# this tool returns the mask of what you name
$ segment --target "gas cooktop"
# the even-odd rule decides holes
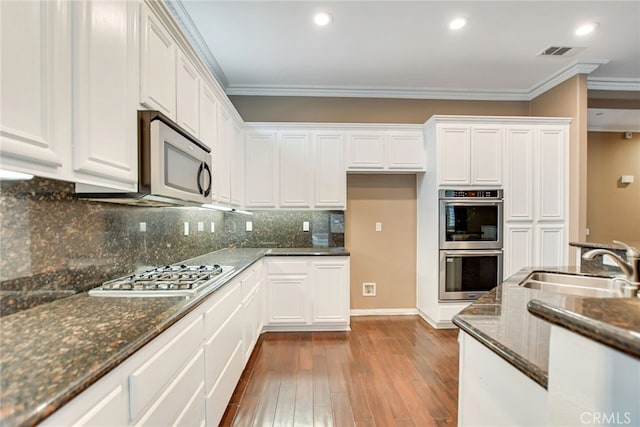
[[[138,273],[125,276],[105,282],[100,286],[89,291],[89,295],[96,296],[119,296],[123,297],[150,296],[156,297],[165,296],[192,296],[214,284],[218,284],[228,277],[235,269],[231,266],[209,265],[182,265],[168,265],[154,268]]]

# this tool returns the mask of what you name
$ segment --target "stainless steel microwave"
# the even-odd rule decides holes
[[[211,149],[158,111],[138,111],[138,144],[139,172],[137,192],[120,192],[93,186],[76,185],[76,191],[81,198],[95,199],[118,203],[153,206],[198,205],[210,203],[213,178]]]

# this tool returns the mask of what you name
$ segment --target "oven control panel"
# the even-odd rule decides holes
[[[494,189],[490,190],[440,190],[440,198],[488,198],[501,199],[503,196],[503,190],[499,189]]]

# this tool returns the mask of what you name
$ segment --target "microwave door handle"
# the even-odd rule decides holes
[[[197,172],[197,177],[196,177],[198,189],[199,194],[204,195],[204,192],[202,184],[202,173],[204,169],[205,164],[204,162],[200,164],[200,165]]]
[[[206,189],[204,189],[203,194],[206,198],[210,194],[212,187],[212,172],[208,164],[204,163],[203,162],[204,167],[203,169],[207,172],[207,176],[208,182]]]

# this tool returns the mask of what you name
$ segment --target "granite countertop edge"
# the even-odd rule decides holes
[[[209,296],[213,294],[263,257],[282,256],[350,256],[349,252],[342,248],[256,248],[229,248],[212,252],[183,261],[185,262],[202,263],[211,257],[224,256],[229,253],[249,253],[247,257],[237,264],[234,272],[216,287],[209,288],[185,303],[181,304],[161,321],[150,326],[148,331],[125,345],[117,352],[105,358],[97,367],[89,368],[71,382],[60,387],[57,393],[45,400],[41,399],[28,405],[27,409],[16,413],[5,414],[6,408],[0,407],[0,426],[32,426],[44,420],[70,401],[102,378],[139,350],[207,300]],[[5,326],[7,321],[18,312],[0,319],[4,320]],[[71,297],[72,298],[88,294],[84,292]],[[0,389],[0,396],[6,401],[5,397]],[[7,375],[7,370],[3,369],[3,375]],[[91,317],[91,312],[86,314]],[[177,301],[177,298],[169,298]],[[45,307],[48,303],[39,307]]]
[[[527,308],[530,313],[550,323],[564,328],[612,348],[634,357],[640,358],[640,333],[612,325],[605,322],[594,319],[537,299],[533,299],[528,304]]]

